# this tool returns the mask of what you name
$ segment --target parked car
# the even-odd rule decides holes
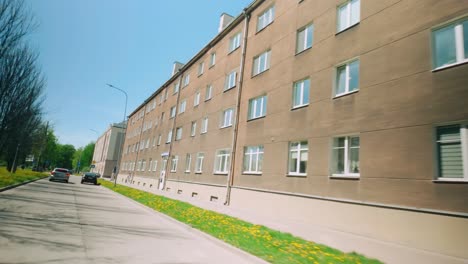
[[[97,180],[98,176],[97,173],[93,173],[89,172],[84,174],[81,180],[81,184],[86,183],[84,182],[93,183],[95,185],[97,185]]]
[[[50,174],[49,181],[53,181],[56,180],[60,181],[64,181],[68,183],[69,181],[70,174],[68,169],[60,168],[55,168]]]

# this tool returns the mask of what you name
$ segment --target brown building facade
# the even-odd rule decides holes
[[[118,182],[146,189],[157,189],[253,211],[273,219],[291,219],[297,222],[297,235],[347,251],[355,250],[391,263],[465,263],[468,258],[468,48],[468,2],[456,0],[397,1],[343,0],[257,1],[249,6],[186,64],[176,69],[172,77],[130,115]]]

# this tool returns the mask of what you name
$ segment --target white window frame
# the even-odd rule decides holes
[[[357,57],[344,63],[340,64],[336,67],[335,67],[334,88],[334,97],[338,97],[349,94],[357,92],[360,90],[360,61]],[[354,64],[352,63],[357,63],[358,65],[358,84],[356,89],[350,91],[350,82],[351,78],[350,73],[350,64]],[[338,81],[339,73],[339,69],[343,67],[345,67],[345,76],[346,80],[345,85],[345,91],[341,93],[337,94],[339,83],[339,79]]]
[[[185,112],[186,110],[186,101],[185,99],[181,101],[179,107],[179,114],[181,114]]]
[[[268,50],[260,54],[253,58],[252,77],[253,75],[253,77],[262,73],[266,71],[270,68],[271,52],[271,50]]]
[[[153,160],[150,158],[149,160],[148,171],[151,171],[153,164]]]
[[[266,116],[267,106],[267,96],[265,95],[261,95],[263,96],[256,97],[249,100],[248,109],[248,120],[258,119],[259,118],[264,117]],[[258,116],[256,115],[258,107],[260,110],[260,112]]]
[[[170,118],[174,118],[176,114],[177,107],[176,106],[172,106],[170,109]]]
[[[190,74],[188,74],[184,76],[183,81],[183,85],[181,86],[185,87],[189,85],[190,81]]]
[[[204,134],[207,133],[208,129],[208,117],[204,117],[202,120],[200,134]]]
[[[313,44],[314,32],[314,25],[315,24],[311,23],[301,28],[297,31],[296,40],[296,54],[298,54],[302,52],[311,48]],[[303,33],[304,35],[304,40],[301,44],[299,41],[299,35]],[[311,38],[311,42],[309,44],[307,41],[310,34]]]
[[[224,128],[232,126],[233,122],[234,114],[234,109],[232,108],[228,108],[222,112],[222,119],[220,124],[220,128]]]
[[[210,85],[207,85],[205,92],[205,101],[207,101],[211,99],[212,97],[212,93],[213,87],[210,83]]]
[[[203,152],[198,152],[196,158],[196,162],[195,173],[202,173],[203,168],[204,154]]]
[[[238,71],[234,70],[227,75],[226,76],[225,84],[224,87],[224,91],[230,90],[231,89],[235,87],[236,87],[237,81],[237,72]]]
[[[178,159],[178,155],[174,155],[173,157],[172,155],[171,164],[171,168],[170,172],[177,172]]]
[[[212,54],[211,52],[210,59],[210,63],[209,67],[211,68],[212,67],[216,64],[216,54],[214,51]]]
[[[183,127],[179,127],[177,128],[176,129],[176,136],[175,140],[177,141],[181,140],[183,131],[182,128]]]
[[[192,158],[192,154],[188,153],[186,155],[185,169],[185,173],[190,173],[191,162]]]
[[[200,91],[198,91],[195,93],[194,100],[194,107],[198,106],[200,103],[200,98],[201,94],[200,96]]]
[[[275,6],[273,5],[269,7],[264,11],[257,17],[257,28],[256,26],[257,32],[258,32],[262,30],[272,23],[274,20],[275,10]]]
[[[344,31],[349,28],[360,23],[360,0],[348,0],[342,4],[337,7],[337,13],[336,11],[337,17],[337,22],[336,20],[337,26],[337,31],[338,33]],[[359,11],[358,18],[356,22],[352,22],[351,19],[352,15],[352,11],[351,7],[354,2],[357,2],[359,6]],[[344,27],[340,29],[340,18],[339,13],[341,8],[346,8],[346,20],[344,24],[343,23]]]
[[[153,166],[152,170],[154,171],[158,171],[157,170],[158,161],[156,160],[153,161]]]
[[[173,94],[177,94],[178,93],[180,89],[180,85],[179,82],[176,82],[173,87]]]
[[[463,122],[456,124],[448,124],[440,126],[435,127],[435,134],[436,138],[435,138],[437,158],[436,163],[437,167],[436,180],[433,181],[450,182],[468,182],[468,122]],[[440,160],[441,160],[440,155],[440,143],[455,143],[460,141],[461,147],[462,160],[463,172],[463,178],[449,177],[442,177],[440,173],[440,165],[441,167]],[[437,140],[438,130],[440,128],[446,127],[449,126],[459,126],[460,132],[460,140],[447,140],[443,141],[441,140]]]
[[[342,136],[334,137],[332,143],[332,147],[331,170],[331,176],[334,177],[357,178],[361,177],[360,176],[360,172],[356,173],[350,172],[349,168],[350,158],[350,152],[351,148],[358,148],[359,150],[359,163],[360,161],[360,147],[361,143],[360,136],[358,135],[349,135],[347,136]],[[342,173],[337,173],[333,172],[333,168],[336,164],[338,161],[333,158],[335,149],[344,149],[344,172]],[[355,137],[359,138],[359,147],[350,147],[350,139],[353,138],[357,138]],[[341,138],[345,138],[345,143],[344,147],[337,147],[336,144],[337,140]],[[359,171],[361,171],[360,164],[359,166]]]
[[[190,135],[191,137],[195,137],[196,133],[197,122],[196,121],[192,121],[191,124],[191,131]]]
[[[215,156],[215,160],[214,173],[217,174],[228,174],[230,165],[230,150],[228,149],[221,149],[216,151]]]
[[[244,147],[244,156],[243,173],[248,174],[261,174],[262,172],[262,168],[264,152],[264,148],[261,144],[257,146],[248,146]]]
[[[465,51],[464,43],[464,39],[467,39],[468,37],[464,35],[463,23],[468,21],[468,17],[464,17],[462,18],[458,18],[453,21],[447,22],[440,26],[434,27],[431,33],[432,47],[432,56],[433,70],[437,70],[442,69],[456,65],[463,64],[468,62],[468,51]],[[440,30],[450,28],[448,27],[453,27],[455,40],[455,43],[453,43],[455,46],[455,62],[441,65],[437,67],[436,60],[436,56],[435,33]],[[467,57],[465,57],[465,53],[467,53]]]
[[[204,71],[204,62],[200,62],[202,63],[199,63],[198,68],[198,76],[199,76],[203,75]]]
[[[289,142],[288,153],[288,175],[293,176],[306,176],[307,174],[308,163],[308,159],[307,159],[304,173],[301,173],[300,171],[301,153],[306,152],[308,158],[309,153],[308,142],[309,141],[304,140],[303,141],[299,141]],[[291,164],[292,154],[293,152],[297,153],[296,170],[297,171],[291,171],[290,162]],[[297,143],[297,147],[293,149],[292,145]]]
[[[160,134],[158,135],[157,146],[160,146],[161,145],[162,135]]]
[[[169,130],[166,142],[166,144],[171,143],[172,139],[172,133],[173,133],[172,129],[170,130]]]
[[[229,39],[229,48],[228,53],[231,53],[236,50],[240,47],[241,37],[241,32],[239,32],[235,34]]]
[[[293,86],[292,101],[292,109],[300,108],[301,107],[308,106],[310,102],[310,98],[305,98],[305,95],[304,97],[306,87],[305,86],[305,82],[308,81],[309,85],[308,90],[309,88],[309,97],[310,95],[310,78],[305,78],[307,79],[304,79],[294,82]],[[300,89],[300,99],[299,97],[300,104],[295,105],[295,101],[296,89]],[[304,101],[307,100],[307,102]]]

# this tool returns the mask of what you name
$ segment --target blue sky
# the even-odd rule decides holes
[[[105,131],[110,124],[123,120],[125,98],[123,94],[104,85],[110,83],[127,91],[129,95],[128,101],[127,114],[131,112],[170,77],[173,61],[187,62],[216,35],[220,16],[223,11],[236,17],[253,0],[184,0],[172,1],[150,0],[26,0],[26,4],[40,26],[29,36],[31,46],[40,53],[39,62],[47,81],[45,92],[45,119],[50,121],[58,138],[60,143],[81,147],[92,141]]]

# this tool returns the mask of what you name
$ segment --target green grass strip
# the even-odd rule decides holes
[[[18,168],[16,172],[10,175],[10,172],[7,171],[5,167],[0,167],[0,188],[1,188],[17,184],[36,179],[48,177],[48,173],[35,172],[28,169],[22,169]]]
[[[299,263],[327,264],[344,263],[383,263],[377,260],[366,258],[367,257],[354,253],[344,253],[338,250],[319,244],[296,237],[288,233],[279,232],[260,225],[255,225],[233,217],[200,208],[187,203],[120,185],[114,187],[112,183],[104,180],[100,180],[101,185],[130,198],[138,202],[206,233],[271,263],[282,263],[286,264]]]

